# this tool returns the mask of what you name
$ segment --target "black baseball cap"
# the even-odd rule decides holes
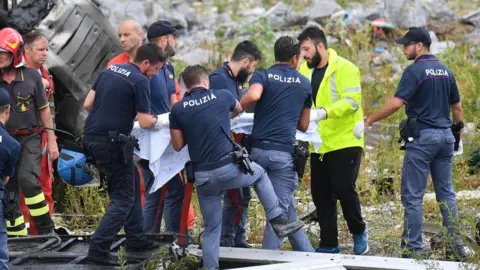
[[[165,20],[160,20],[150,25],[147,31],[147,39],[149,40],[170,34],[176,35],[176,30],[170,22]]]
[[[4,88],[0,88],[0,106],[4,106],[12,103],[10,101],[9,91]]]
[[[421,42],[424,44],[430,44],[432,43],[429,32],[423,27],[410,27],[407,32],[402,38],[395,40],[396,43],[404,45],[416,42]]]

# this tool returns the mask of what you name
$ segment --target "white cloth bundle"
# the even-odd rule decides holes
[[[135,150],[135,154],[144,159],[149,160],[149,167],[155,177],[155,181],[149,193],[154,192],[160,188],[184,168],[185,163],[190,159],[188,152],[188,146],[184,147],[180,152],[176,152],[172,147],[169,127],[169,113],[158,115],[158,125],[151,129],[142,129],[136,121],[130,134],[139,140],[140,151]],[[308,130],[305,133],[297,130],[296,139],[298,140],[311,142],[317,151],[322,144],[318,129],[318,117],[319,113],[315,110],[311,110],[311,119]],[[251,134],[253,126],[254,113],[243,113],[231,120],[231,130],[236,133],[240,133]]]

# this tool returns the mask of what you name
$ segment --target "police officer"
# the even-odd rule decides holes
[[[235,188],[240,188],[253,185],[260,200],[265,209],[267,219],[272,225],[274,231],[279,238],[290,235],[304,226],[302,221],[290,221],[283,215],[269,178],[262,167],[255,163],[250,163],[255,173],[252,175],[243,171],[241,166],[235,164],[243,159],[234,159],[232,155],[233,147],[229,137],[231,111],[233,116],[242,110],[239,103],[227,89],[209,90],[209,80],[207,71],[201,65],[194,65],[186,68],[182,73],[182,78],[188,91],[181,102],[175,104],[170,115],[170,129],[173,148],[178,152],[187,144],[193,167],[197,192],[205,229],[203,235],[203,267],[210,270],[219,268],[219,247],[222,217],[221,202],[224,190]]]
[[[24,41],[18,32],[11,28],[5,28],[0,31],[0,71],[1,75],[0,86],[8,90],[11,97],[11,118],[5,126],[8,131],[21,145],[21,151],[19,161],[16,165],[16,174],[8,184],[7,188],[10,193],[14,193],[16,201],[19,202],[19,187],[24,194],[25,202],[34,221],[37,233],[43,235],[54,233],[54,225],[49,213],[49,209],[43,192],[38,180],[40,173],[40,162],[43,150],[41,138],[43,133],[47,132],[47,152],[51,159],[55,160],[59,155],[55,134],[52,130],[53,124],[51,113],[40,74],[35,70],[24,66],[22,55]],[[7,227],[9,235],[26,235],[27,232],[22,212],[17,204],[13,222],[7,221]]]
[[[278,199],[280,208],[290,221],[298,220],[295,200],[293,194],[298,187],[298,176],[294,169],[294,161],[292,156],[295,151],[295,138],[297,129],[305,133],[308,128],[310,120],[310,109],[312,104],[311,87],[309,80],[294,69],[298,63],[298,56],[300,52],[299,44],[291,37],[283,36],[278,39],[274,46],[274,52],[276,64],[267,69],[255,72],[250,80],[248,93],[241,99],[241,105],[244,110],[255,104],[254,123],[252,132],[249,138],[252,160],[258,163],[267,171]],[[294,251],[314,251],[303,229],[288,237]],[[264,249],[280,250],[282,244],[273,231],[271,226],[267,221],[264,233],[263,244]]]
[[[395,41],[403,46],[406,59],[415,61],[404,72],[393,98],[365,120],[365,126],[369,127],[374,123],[393,114],[405,104],[407,119],[401,133],[406,140],[404,163],[402,168],[401,189],[401,200],[404,207],[404,224],[402,240],[402,246],[408,250],[402,256],[422,255],[422,202],[429,172],[431,172],[433,183],[443,219],[443,223],[452,238],[451,245],[455,254],[462,258],[470,257],[473,252],[462,243],[456,228],[458,224],[458,213],[454,188],[452,182],[452,165],[455,139],[451,131],[452,121],[450,115],[452,109],[453,124],[463,123],[463,116],[459,93],[453,73],[433,55],[429,51],[431,41],[429,33],[425,28],[411,27],[401,39]]]
[[[163,212],[165,212],[165,227],[166,231],[179,233],[182,207],[185,190],[185,186],[179,172],[165,186],[152,193],[148,193],[155,179],[148,166],[148,161],[142,160],[141,164],[142,166],[145,185],[145,191],[144,222],[145,230],[149,232],[160,232],[161,222]],[[177,102],[176,91],[176,86],[173,65],[167,61],[160,69],[158,73],[151,77],[151,109],[152,113],[158,115],[170,112],[172,105]],[[169,21],[161,20],[152,24],[147,31],[147,37],[150,42],[156,44],[162,49],[168,58],[175,56],[176,38],[176,30]],[[161,199],[162,190],[166,188],[166,190],[163,205]]]
[[[2,181],[0,181],[0,201],[3,202],[0,206],[0,269],[8,269],[8,260],[7,232],[5,214],[6,210],[4,207],[8,199],[7,194],[5,191],[5,186],[8,182],[9,178],[13,177],[16,163],[17,163],[20,153],[20,144],[12,137],[8,133],[5,127],[5,125],[9,119],[10,115],[10,108],[11,108],[8,90],[0,87],[0,177]]]
[[[211,89],[226,89],[230,91],[237,100],[240,100],[244,93],[243,86],[250,74],[254,72],[256,66],[262,58],[262,54],[254,42],[246,40],[239,43],[235,48],[232,56],[229,62],[225,62],[221,68],[219,68],[210,74],[209,79]],[[225,193],[223,209],[222,235],[220,245],[248,248],[250,247],[246,241],[246,226],[248,210],[248,205],[251,198],[251,191],[250,187],[245,187],[241,189],[231,189]],[[231,133],[238,144],[242,141],[244,134],[239,134]]]
[[[85,99],[84,107],[89,113],[85,123],[84,132],[84,142],[87,154],[91,156],[97,165],[103,166],[106,173],[110,202],[107,210],[91,240],[87,259],[92,262],[99,264],[110,264],[115,263],[109,257],[109,251],[114,238],[124,225],[127,238],[126,249],[130,251],[139,251],[158,247],[158,244],[145,239],[140,198],[139,182],[134,180],[133,150],[137,142],[129,135],[136,116],[141,128],[151,128],[157,123],[157,117],[150,114],[150,83],[149,79],[165,62],[166,58],[161,50],[153,43],[140,46],[133,61],[126,64],[114,64],[106,68],[100,75]]]

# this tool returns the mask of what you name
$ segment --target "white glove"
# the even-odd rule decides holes
[[[462,155],[463,153],[463,144],[462,140],[460,140],[459,145],[458,151],[454,151],[454,156]]]
[[[316,121],[325,120],[327,117],[327,113],[325,109],[323,108],[319,108],[321,109],[312,109],[310,112],[310,120],[312,121]]]
[[[365,128],[364,125],[364,121],[359,122],[356,126],[355,126],[353,130],[353,134],[357,139],[361,139],[362,137],[362,133],[363,133]]]
[[[161,118],[159,114],[158,117],[158,119],[156,123],[151,129],[153,130],[157,130],[157,131],[163,128],[169,128],[169,119],[162,117]]]

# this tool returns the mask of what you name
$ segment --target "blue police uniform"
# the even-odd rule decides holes
[[[170,115],[170,129],[177,129],[182,131],[187,145],[191,161],[194,165],[195,183],[205,228],[203,234],[203,267],[210,270],[219,268],[219,246],[220,242],[222,217],[221,202],[224,190],[254,185],[257,194],[265,210],[267,219],[272,221],[281,216],[281,210],[269,178],[261,166],[253,162],[252,167],[255,171],[254,176],[242,173],[229,154],[233,151],[233,147],[227,136],[230,126],[230,113],[235,108],[236,100],[228,91],[223,89],[215,90],[208,90],[204,88],[192,88],[184,97],[181,102],[175,104]],[[292,233],[302,227],[301,226],[288,233]]]
[[[8,134],[3,122],[0,121],[0,201],[3,202],[0,206],[0,269],[8,269],[8,250],[7,239],[8,241],[5,213],[6,209],[4,209],[5,204],[8,199],[7,193],[2,180],[6,177],[13,177],[16,164],[20,155],[20,143]],[[10,104],[10,100],[9,95],[6,89],[0,88],[0,106],[2,106]]]
[[[298,187],[298,176],[293,167],[293,158],[296,130],[302,109],[306,107],[310,108],[312,104],[312,92],[309,80],[304,76],[300,74],[288,64],[274,64],[268,69],[256,71],[250,81],[250,85],[259,84],[263,87],[263,93],[255,108],[253,129],[249,140],[252,146],[251,153],[252,160],[258,163],[267,171],[283,212],[291,221],[298,220],[296,209],[296,204],[293,194]],[[294,251],[302,251],[313,252],[314,250],[303,229],[288,237]],[[282,244],[272,229],[271,225],[267,222],[264,232],[263,249],[270,249],[279,250]]]
[[[446,202],[446,205],[439,204],[443,218],[443,224],[447,226],[449,234],[455,232],[453,217],[458,214],[454,188],[452,182],[452,165],[455,139],[451,131],[450,106],[460,101],[459,93],[453,73],[433,55],[425,55],[420,57],[410,66],[404,72],[395,95],[406,103],[405,111],[409,119],[415,119],[419,130],[419,137],[410,142],[406,142],[406,149],[402,171],[401,188],[401,200],[404,207],[404,227],[402,244],[412,251],[422,251],[422,202],[429,172],[431,172],[433,182],[438,202]],[[457,245],[461,245],[461,241],[457,239]]]
[[[221,241],[221,246],[248,247],[246,240],[246,224],[249,202],[251,198],[251,190],[249,186],[241,189],[232,189],[225,193],[223,209],[222,234]],[[223,66],[211,73],[209,77],[210,89],[226,89],[239,101],[244,93],[241,84],[233,75],[233,72],[226,61]]]
[[[137,113],[150,113],[150,83],[148,78],[142,74],[137,66],[131,62],[126,64],[115,64],[108,67],[101,73],[92,88],[95,92],[93,107],[86,120],[84,130],[84,142],[87,152],[93,159],[96,164],[104,167],[106,175],[110,202],[108,208],[91,240],[88,254],[88,258],[98,263],[107,262],[111,244],[117,234],[123,226],[127,237],[127,250],[145,249],[153,243],[146,240],[142,222],[143,218],[142,213],[139,182],[134,180],[133,150],[134,146],[133,141],[129,136]],[[125,141],[119,140],[120,133],[130,139]]]
[[[144,209],[144,228],[146,232],[160,232],[162,215],[165,211],[165,227],[166,231],[179,233],[180,229],[181,212],[185,190],[185,186],[182,179],[179,174],[175,175],[168,183],[163,204],[160,204],[162,188],[152,193],[148,193],[155,179],[152,172],[148,169],[148,165],[142,167],[142,174],[144,177],[146,195]],[[170,112],[170,97],[176,94],[176,89],[173,64],[167,62],[159,71],[157,75],[152,76],[151,81],[151,108],[152,114],[158,115]]]

